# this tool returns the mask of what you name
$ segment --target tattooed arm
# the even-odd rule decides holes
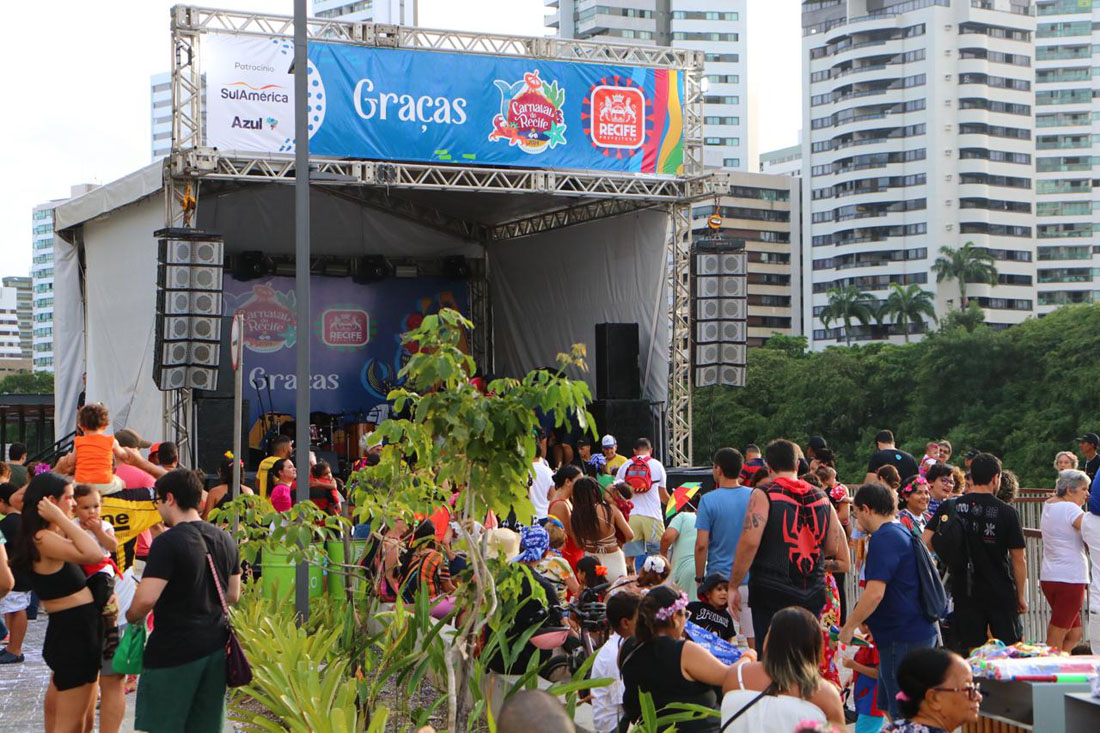
[[[741,535],[737,546],[730,579],[729,607],[734,614],[740,613],[740,594],[736,591],[748,573],[760,544],[769,513],[770,503],[764,491],[756,488],[752,494],[747,508]]]

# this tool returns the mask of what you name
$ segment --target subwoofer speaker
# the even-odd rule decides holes
[[[590,409],[600,435],[610,434],[616,438],[619,454],[629,457],[633,454],[633,443],[639,438],[647,438],[656,445],[656,429],[648,401],[643,399],[623,400],[601,400],[592,402]]]
[[[225,458],[225,453],[233,449],[233,398],[199,398],[195,400],[197,412],[197,431],[198,469],[206,473],[215,474]],[[249,400],[242,401],[242,436],[241,440],[242,452],[247,455],[248,446],[249,410]]]
[[[640,398],[641,394],[639,359],[639,328],[637,323],[604,323],[595,325],[596,375],[596,395],[599,400],[634,400]]]

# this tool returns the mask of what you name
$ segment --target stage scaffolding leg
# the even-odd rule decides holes
[[[691,466],[693,454],[690,337],[690,306],[691,298],[690,283],[691,211],[689,203],[670,205],[671,224],[669,228],[670,244],[670,289],[672,300],[670,351],[670,372],[668,422],[669,446],[667,460],[674,467]]]
[[[469,292],[471,319],[474,323],[474,330],[471,336],[471,350],[477,367],[484,375],[494,371],[492,345],[492,324],[489,281],[489,265],[487,248],[479,267],[475,269],[474,275],[469,282]]]

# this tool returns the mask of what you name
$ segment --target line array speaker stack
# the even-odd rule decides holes
[[[639,359],[639,328],[637,323],[602,323],[595,326],[596,374],[596,397],[601,400],[631,400],[641,398]]]
[[[157,231],[158,245],[157,302],[155,329],[154,380],[161,391],[185,388],[212,390],[217,388],[223,313],[223,240],[219,234],[189,229],[168,228]]]
[[[747,344],[747,257],[741,242],[717,239],[697,241],[692,255],[693,333],[692,353],[693,383],[698,387],[717,385],[745,387],[745,371]]]

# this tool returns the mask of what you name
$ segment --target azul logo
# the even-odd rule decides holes
[[[242,118],[238,116],[235,116],[231,125],[232,128],[236,128],[254,130],[263,130],[263,119],[258,117],[253,119],[249,118]]]
[[[630,87],[606,86],[596,86],[591,93],[591,118],[590,138],[597,147],[634,149],[641,147],[645,138],[645,97],[641,89]]]
[[[488,137],[489,141],[507,140],[510,146],[518,146],[527,154],[540,154],[559,145],[566,145],[563,109],[565,98],[565,90],[559,87],[556,81],[547,82],[540,79],[539,70],[524,74],[523,80],[512,84],[499,79],[493,82],[501,94],[500,113],[493,117],[493,128]]]

